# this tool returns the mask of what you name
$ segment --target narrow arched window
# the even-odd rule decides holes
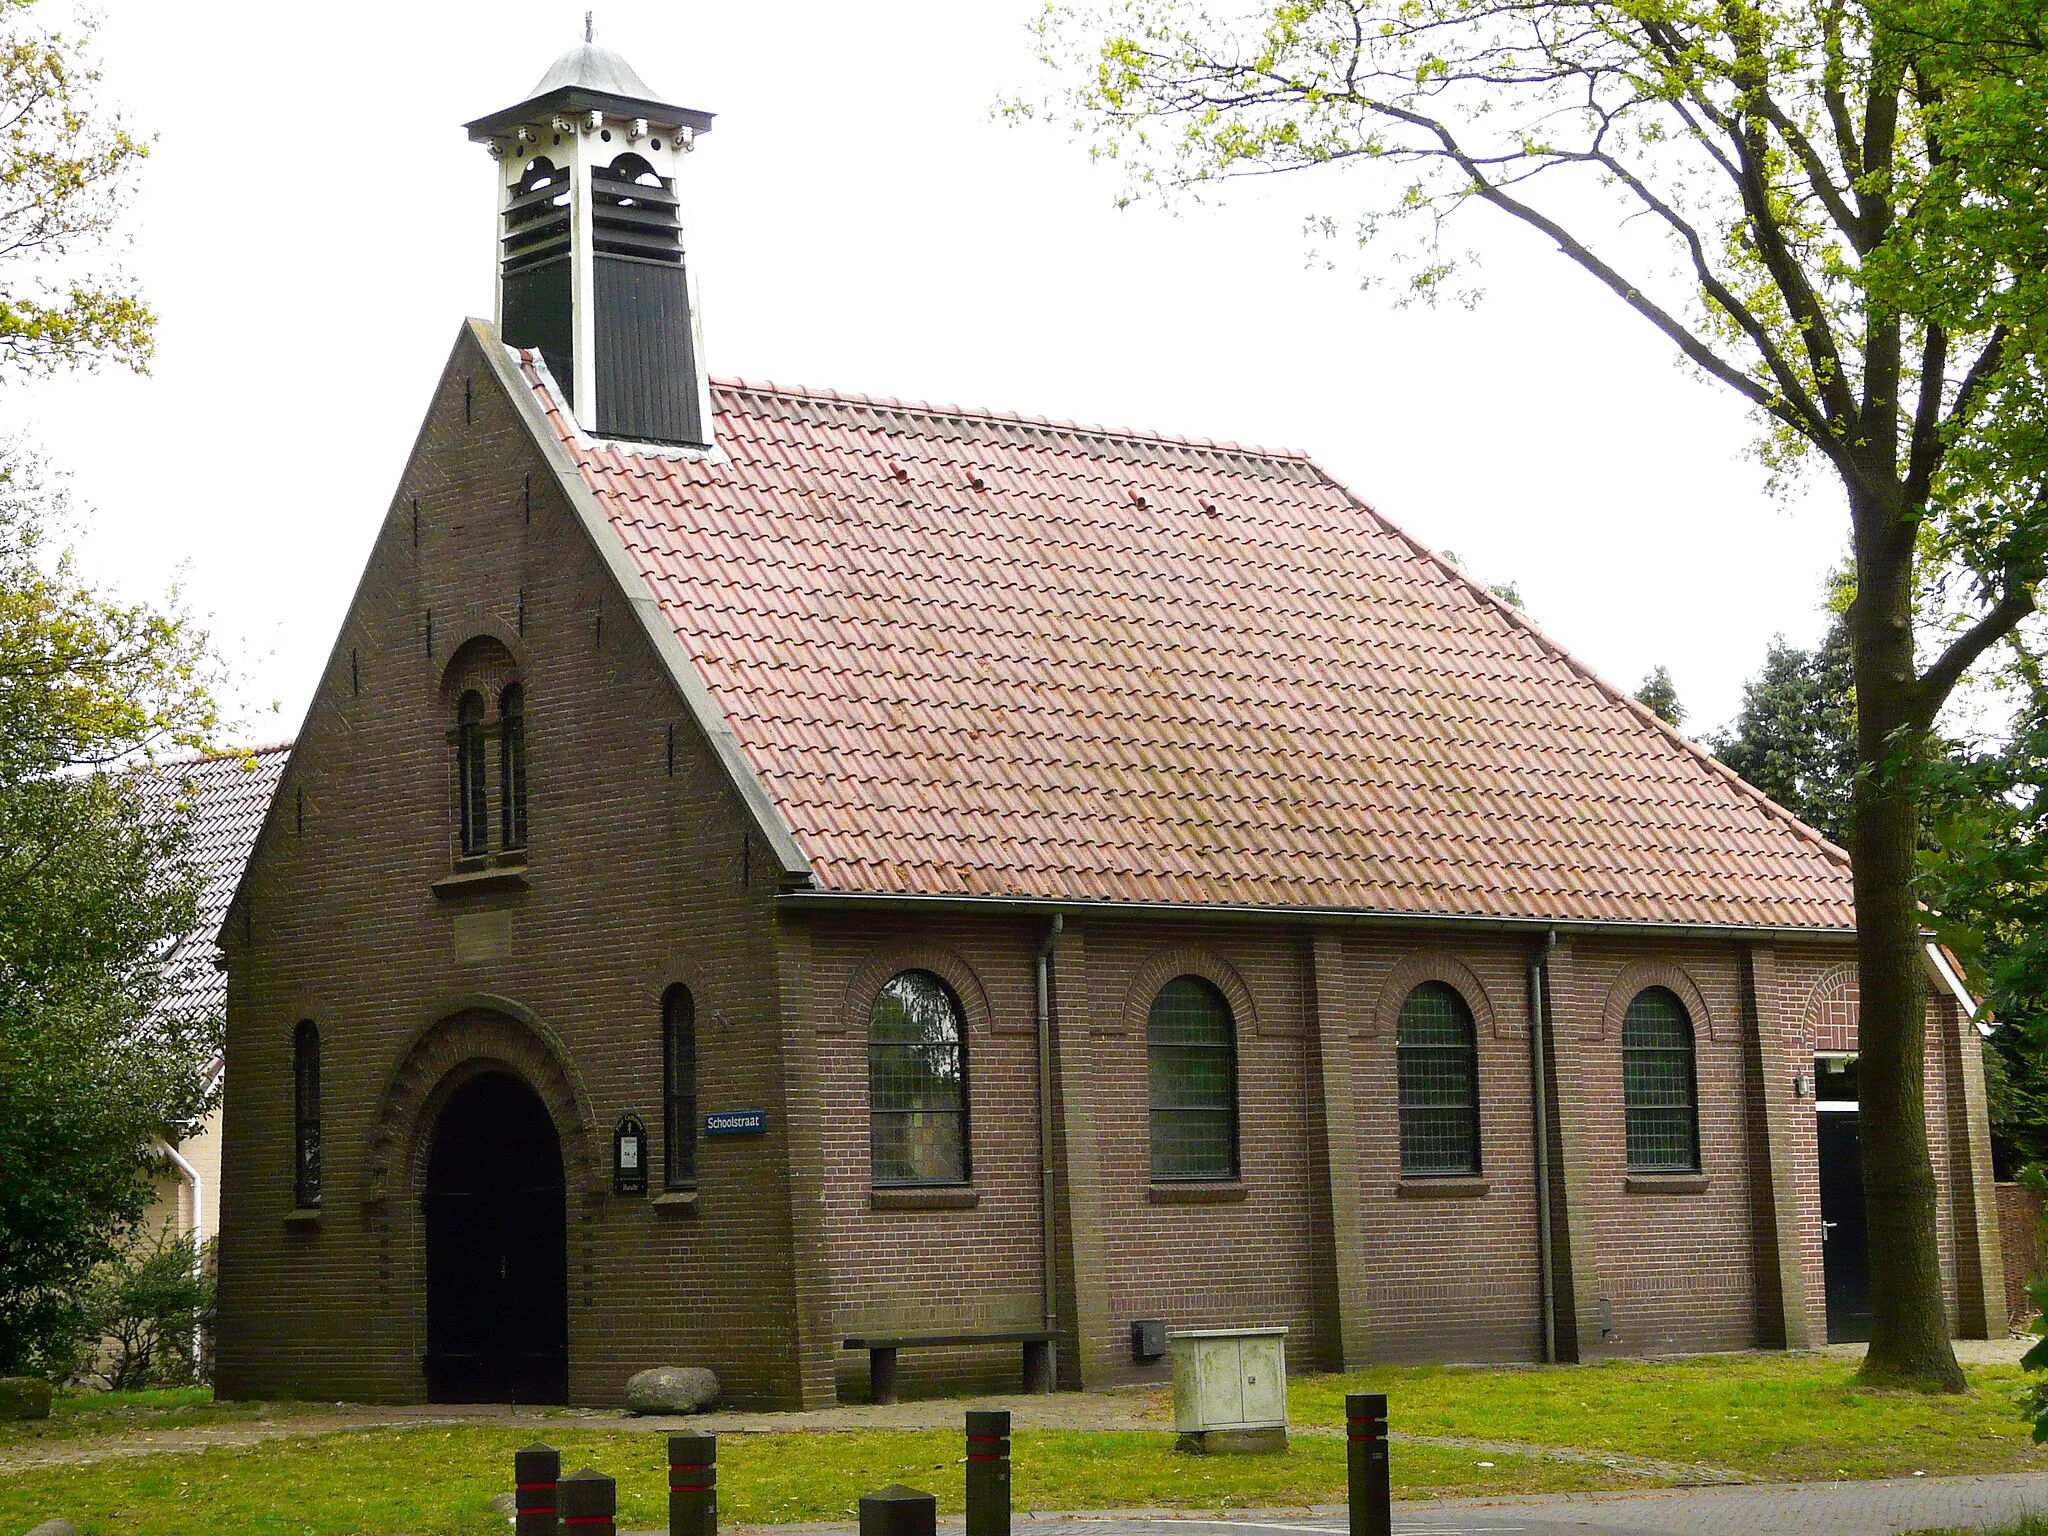
[[[1229,1180],[1238,1176],[1238,1130],[1235,1023],[1222,993],[1207,980],[1189,975],[1168,982],[1151,1003],[1147,1025],[1151,1168],[1154,1180]]]
[[[1699,1168],[1694,1030],[1680,998],[1667,988],[1652,987],[1636,995],[1624,1015],[1622,1037],[1627,1169],[1637,1172],[1694,1172]]]
[[[966,1183],[969,1176],[964,1012],[948,985],[930,972],[915,970],[897,974],[879,992],[870,1014],[869,1033],[872,1182],[878,1186]]]
[[[1446,983],[1431,981],[1414,988],[1403,1002],[1397,1024],[1397,1066],[1402,1174],[1418,1176],[1476,1174],[1480,1169],[1476,1035],[1471,1011],[1461,995]]]
[[[506,685],[500,696],[500,743],[501,843],[505,850],[522,850],[526,844],[526,771],[524,742],[524,695],[522,685],[514,683]]]
[[[456,739],[462,851],[466,855],[484,854],[488,846],[488,798],[485,772],[486,766],[484,718],[485,708],[483,695],[473,690],[464,693],[459,701]]]
[[[294,1101],[294,1200],[299,1208],[314,1208],[321,1204],[320,1062],[320,1039],[317,1027],[310,1019],[299,1022],[294,1033],[293,1067]]]
[[[664,1115],[665,1188],[672,1190],[692,1189],[696,1184],[697,1092],[696,1020],[693,997],[688,988],[678,983],[669,987],[663,996]]]

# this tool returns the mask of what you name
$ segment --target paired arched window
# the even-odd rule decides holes
[[[876,1186],[959,1184],[969,1180],[964,1010],[953,992],[939,977],[925,970],[898,973],[880,990],[871,1010],[869,1025],[870,1111],[872,1178]]]
[[[310,1020],[303,1020],[295,1027],[293,1047],[294,1123],[294,1205],[305,1210],[321,1204],[320,1070],[320,1040],[317,1026]]]
[[[1670,989],[1653,986],[1639,993],[1626,1009],[1622,1029],[1622,1041],[1627,1167],[1632,1173],[1697,1172],[1699,1161],[1694,1029],[1683,1003]]]
[[[462,852],[466,855],[482,854],[488,847],[488,788],[486,776],[485,727],[485,705],[481,693],[471,689],[461,696],[457,714],[457,750]]]
[[[1167,983],[1151,1003],[1147,1023],[1151,1164],[1153,1180],[1228,1180],[1239,1176],[1235,1021],[1221,992],[1206,979],[1186,974]]]
[[[1470,1008],[1455,988],[1433,980],[1414,988],[1403,1002],[1397,1025],[1397,1060],[1401,1170],[1405,1176],[1477,1174],[1480,1169],[1476,1033]]]
[[[500,696],[501,845],[507,850],[523,850],[526,842],[526,790],[523,687],[515,682],[504,687]]]
[[[688,988],[678,983],[667,988],[662,1005],[664,1072],[664,1186],[671,1191],[693,1188],[696,1182],[697,1094],[696,1027],[694,1000]]]
[[[493,820],[488,745],[494,736],[498,745],[496,814],[498,845],[506,853],[524,850],[527,840],[527,804],[524,691],[521,683],[507,682],[498,693],[498,719],[488,721],[486,691],[473,687],[462,692],[457,706],[455,740],[461,854],[468,858],[490,853]]]

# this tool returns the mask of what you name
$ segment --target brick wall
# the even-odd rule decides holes
[[[797,1390],[771,874],[740,807],[486,361],[466,332],[444,374],[302,733],[228,928],[229,990],[224,1175],[235,1196],[223,1216],[220,1390],[382,1400],[419,1398],[425,1326],[418,1184],[429,1122],[415,1078],[461,1054],[493,1056],[557,1082],[549,1101],[569,1154],[571,1397],[615,1402],[626,1373],[653,1363],[710,1363],[739,1402],[789,1401]],[[487,635],[513,657],[526,688],[530,845],[523,888],[444,897],[431,888],[451,871],[455,808],[446,667],[459,646]],[[676,980],[696,991],[703,1106],[768,1108],[769,1136],[706,1142],[695,1208],[609,1195],[610,1128],[629,1111],[661,1134],[660,995]],[[292,1205],[291,1035],[298,1019],[314,1018],[323,1033],[324,1207],[317,1223],[287,1223]],[[436,1024],[469,1008],[457,1035]]]
[[[450,1076],[494,1060],[524,1075],[550,1105],[569,1163],[571,1398],[614,1403],[629,1372],[656,1363],[710,1363],[738,1403],[810,1404],[864,1391],[849,1334],[1030,1326],[1043,1307],[1040,1141],[1051,1143],[1062,1380],[1093,1384],[1161,1375],[1130,1358],[1129,1322],[1286,1324],[1295,1369],[1369,1360],[1537,1358],[1542,1347],[1529,987],[1534,938],[1070,914],[1052,956],[1056,1118],[1041,1138],[1034,964],[1046,918],[778,909],[772,860],[533,438],[467,333],[441,382],[230,918],[220,1374],[224,1394],[417,1399],[426,1328],[418,1195],[432,1121]],[[1788,1332],[1778,1291],[1814,1340],[1825,1335],[1812,1111],[1791,1089],[1817,1045],[1853,1044],[1853,986],[1841,948],[1781,944],[1769,966],[1736,942],[1577,939],[1548,958],[1560,1349],[1564,1356],[1748,1347]],[[880,985],[912,966],[945,976],[967,1010],[972,1195],[921,1208],[871,1189],[867,1118],[867,1012]],[[1230,999],[1237,1025],[1242,1178],[1198,1194],[1150,1180],[1145,1015],[1157,987],[1184,971],[1206,976]],[[1424,979],[1454,985],[1476,1018],[1482,1174],[1456,1188],[1400,1176],[1394,1021],[1403,996]],[[456,685],[516,676],[526,688],[530,843],[519,885],[436,894],[457,860],[451,732]],[[766,1108],[768,1136],[705,1141],[693,1204],[609,1193],[610,1127],[631,1111],[660,1136],[661,993],[680,980],[697,999],[701,1109]],[[1619,1022],[1630,996],[1648,984],[1671,986],[1695,1017],[1702,1176],[1632,1180],[1625,1169]],[[1946,1281],[1956,1311],[1984,1264],[1957,1249],[1958,1213],[1980,1209],[1967,1141],[1975,1042],[1936,1000],[1927,1066]],[[291,1038],[304,1017],[323,1031],[325,1201],[317,1221],[292,1220]],[[1014,1347],[904,1356],[907,1390],[1014,1381]]]
[[[1996,1188],[2008,1320],[2011,1325],[2023,1327],[2039,1312],[2025,1287],[2048,1272],[2048,1255],[2044,1255],[2043,1195],[2013,1183],[1999,1183]]]

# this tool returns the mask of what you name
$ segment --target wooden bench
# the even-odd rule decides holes
[[[1055,1335],[1043,1329],[987,1332],[883,1337],[855,1337],[843,1339],[843,1348],[868,1350],[872,1402],[889,1403],[897,1401],[897,1357],[899,1349],[994,1344],[1021,1344],[1023,1389],[1034,1394],[1051,1391],[1050,1344]]]

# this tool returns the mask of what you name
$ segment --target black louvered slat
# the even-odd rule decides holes
[[[599,252],[595,264],[597,398],[597,431],[603,436],[658,443],[699,444],[705,442],[685,268],[679,262],[646,260]]]

